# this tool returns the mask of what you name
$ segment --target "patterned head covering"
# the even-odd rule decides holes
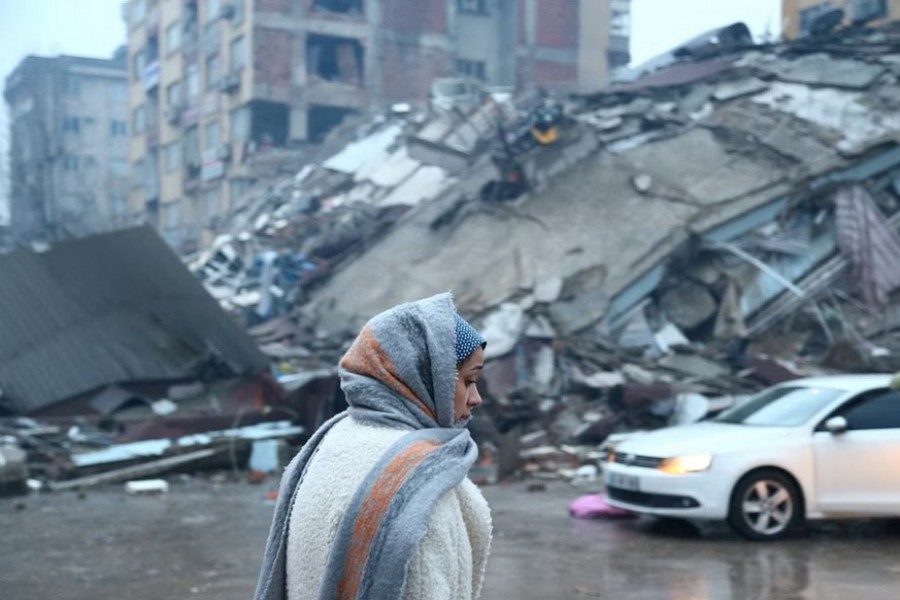
[[[454,314],[455,332],[456,337],[455,346],[455,352],[457,363],[458,364],[466,360],[477,347],[485,347],[486,341],[477,331],[474,327],[457,314]]]

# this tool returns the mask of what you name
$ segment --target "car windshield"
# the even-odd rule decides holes
[[[845,392],[841,390],[815,387],[779,387],[763,391],[744,402],[720,414],[713,420],[717,422],[757,426],[781,426],[788,427],[801,425],[818,413],[830,403]]]

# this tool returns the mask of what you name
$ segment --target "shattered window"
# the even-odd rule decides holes
[[[363,46],[357,39],[318,35],[309,35],[307,42],[307,66],[309,74],[324,80],[346,83],[352,85],[362,85],[364,74]]]

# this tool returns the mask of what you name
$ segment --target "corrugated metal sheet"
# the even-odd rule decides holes
[[[864,300],[873,308],[883,308],[889,303],[889,294],[900,286],[900,237],[885,223],[886,217],[866,189],[859,185],[843,189],[837,194],[836,207],[837,240],[842,252],[848,256]]]
[[[718,58],[700,62],[684,62],[645,76],[633,82],[614,84],[603,93],[636,92],[643,91],[654,88],[677,86],[691,84],[708,79],[729,70],[735,62],[734,58]]]
[[[240,374],[268,369],[268,362],[252,341],[221,308],[152,229],[145,227],[114,232],[59,244],[44,254],[21,249],[0,258],[0,406],[23,414],[104,385],[139,380],[162,380],[195,376],[198,367],[215,355]]]

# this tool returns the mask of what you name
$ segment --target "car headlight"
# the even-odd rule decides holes
[[[669,474],[678,475],[700,472],[707,470],[710,466],[712,462],[712,454],[693,454],[663,459],[657,468],[661,471]]]

